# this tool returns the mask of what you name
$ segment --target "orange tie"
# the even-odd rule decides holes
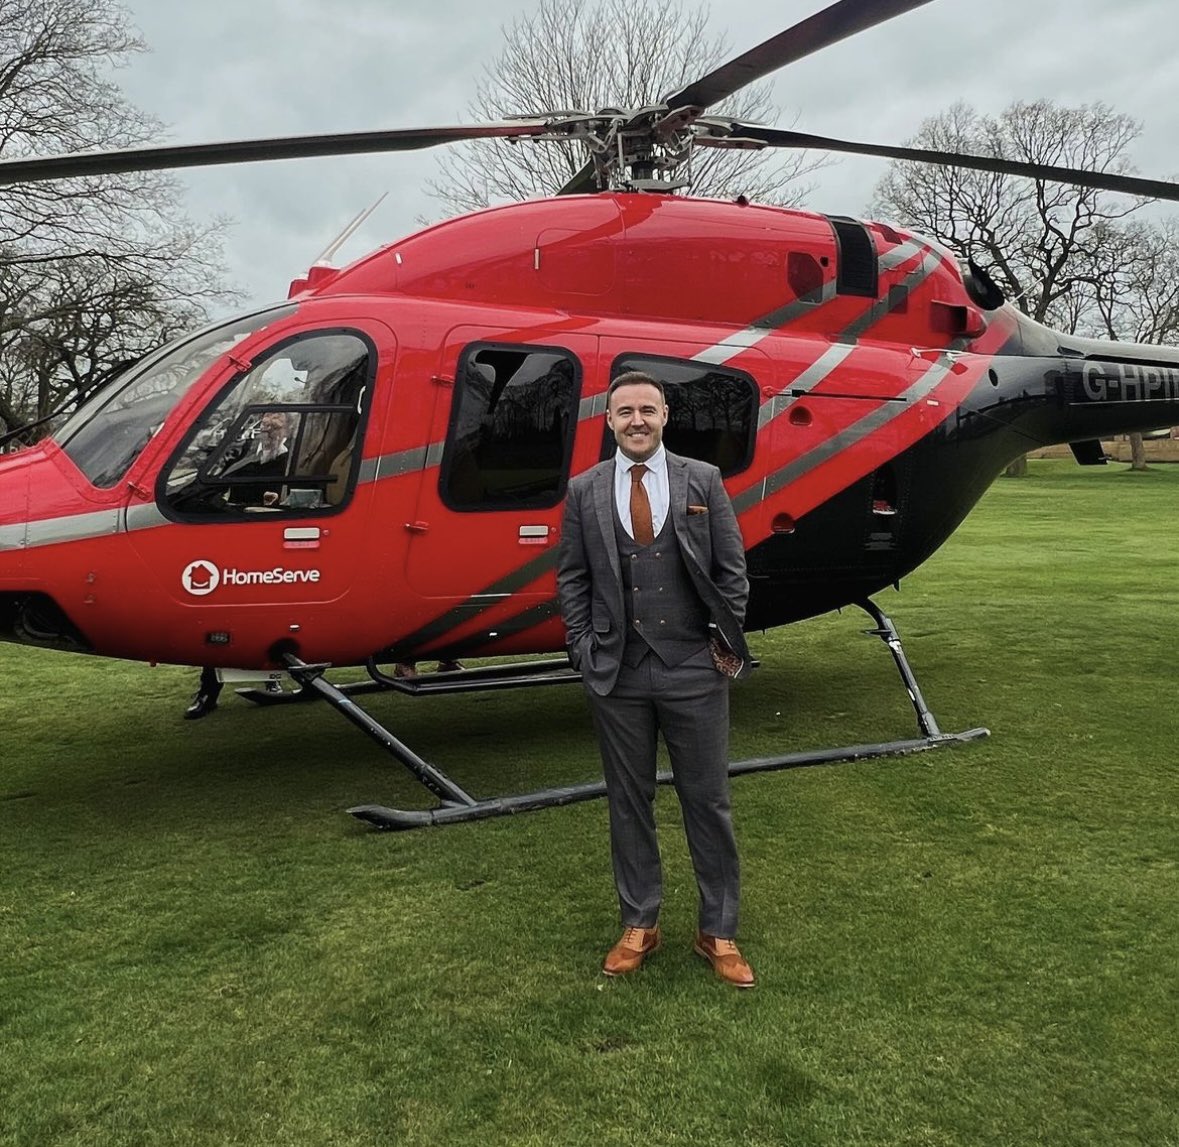
[[[648,469],[644,464],[634,464],[629,471],[631,480],[630,505],[633,539],[641,545],[650,545],[654,540],[652,514],[648,496],[641,479]]]

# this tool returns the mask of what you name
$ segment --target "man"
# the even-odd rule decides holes
[[[614,379],[607,392],[607,422],[618,444],[616,455],[570,481],[559,553],[558,592],[571,663],[581,672],[591,706],[603,762],[609,808],[612,858],[624,932],[602,965],[607,976],[634,972],[660,945],[661,868],[652,806],[656,787],[656,737],[661,732],[667,745],[700,895],[699,927],[694,946],[722,979],[739,987],[753,986],[754,974],[735,944],[739,890],[739,867],[730,814],[728,766],[729,679],[717,666],[743,677],[750,659],[741,628],[748,596],[743,542],[734,512],[715,466],[670,454],[661,443],[668,412],[662,385],[647,374],[631,372]]]
[[[215,667],[206,666],[202,668],[198,689],[185,711],[183,719],[190,720],[201,719],[217,708],[218,699],[222,690],[222,684]]]
[[[238,479],[247,477],[258,480],[247,483],[236,482],[230,487],[229,499],[232,503],[246,505],[274,506],[278,504],[282,480],[286,476],[289,460],[288,452],[289,412],[281,410],[262,413],[258,426],[258,437],[249,453],[226,469],[224,477]]]

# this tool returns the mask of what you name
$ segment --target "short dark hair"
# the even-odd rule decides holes
[[[635,370],[623,373],[612,380],[608,388],[606,396],[608,407],[613,393],[621,387],[631,385],[648,385],[657,389],[660,394],[663,405],[667,404],[665,389],[661,382],[647,373]]]

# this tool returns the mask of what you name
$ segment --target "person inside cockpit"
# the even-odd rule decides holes
[[[281,495],[282,481],[289,471],[290,456],[289,439],[291,416],[289,412],[271,410],[262,414],[258,426],[258,433],[253,445],[246,456],[227,467],[222,477],[233,480],[229,488],[228,500],[233,504],[251,506],[273,506],[278,504]],[[246,477],[259,479],[251,482],[235,481]]]

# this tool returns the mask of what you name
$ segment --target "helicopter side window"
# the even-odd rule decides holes
[[[359,462],[358,443],[374,357],[367,342],[354,333],[318,332],[271,349],[218,395],[202,414],[162,477],[161,504],[179,517],[205,519],[261,513],[326,512],[345,503]]]
[[[580,363],[565,349],[475,344],[465,350],[460,359],[440,482],[441,497],[446,505],[462,511],[514,508],[542,508],[557,505],[563,496],[570,463],[580,387]]]
[[[661,381],[664,385],[669,411],[668,423],[664,431],[664,442],[671,452],[715,464],[726,478],[748,468],[752,459],[757,429],[758,389],[752,377],[743,372],[693,361],[642,355],[629,354],[617,358],[612,365],[611,378],[630,371],[642,371]],[[613,433],[606,427],[603,434],[602,459],[613,456],[617,448]]]

